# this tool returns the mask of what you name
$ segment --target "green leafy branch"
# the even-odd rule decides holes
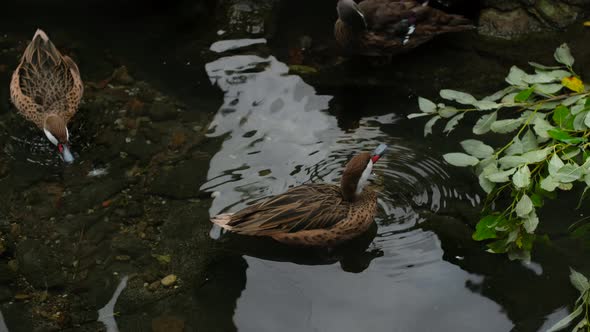
[[[583,331],[590,332],[590,319],[589,315],[590,311],[590,284],[587,278],[580,273],[570,268],[570,281],[575,288],[580,292],[580,295],[576,301],[573,312],[565,317],[550,328],[547,332],[552,332],[560,330],[568,326],[579,316],[583,314],[584,318],[575,325],[572,331],[573,332]]]
[[[571,190],[576,182],[584,183],[586,190],[590,187],[590,159],[587,150],[590,131],[590,93],[573,69],[574,60],[566,43],[562,44],[553,54],[559,66],[546,66],[533,62],[529,62],[535,73],[528,73],[514,65],[505,79],[509,86],[480,100],[465,92],[446,89],[440,91],[440,98],[468,107],[462,108],[433,102],[420,96],[418,102],[421,113],[408,114],[408,118],[431,116],[424,126],[424,136],[431,134],[434,126],[441,119],[449,119],[442,132],[449,134],[468,113],[481,114],[473,127],[472,134],[479,135],[490,133],[514,135],[505,146],[494,148],[478,139],[468,139],[460,142],[464,152],[447,153],[442,157],[450,164],[461,167],[474,167],[481,187],[488,195],[483,210],[483,215],[473,235],[473,240],[488,241],[489,252],[507,253],[511,259],[529,259],[539,220],[536,209],[542,206],[546,198],[555,198],[557,191]],[[501,110],[510,110],[516,117],[498,119]],[[494,210],[500,200],[509,197],[510,201],[499,210]]]

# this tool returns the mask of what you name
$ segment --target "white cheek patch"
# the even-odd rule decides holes
[[[46,136],[49,140],[51,142],[55,145],[57,146],[58,145],[58,141],[56,137],[51,134],[47,129],[43,129],[44,132]]]
[[[357,196],[361,194],[364,188],[368,183],[369,177],[370,177],[372,173],[373,163],[370,159],[369,161],[359,180],[355,193]]]

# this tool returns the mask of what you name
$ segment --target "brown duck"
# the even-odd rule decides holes
[[[463,31],[475,28],[470,21],[462,16],[449,14],[437,9],[428,6],[428,1],[402,0],[364,0],[357,5],[353,0],[339,0],[337,4],[338,18],[335,24],[334,31],[335,37],[339,44],[350,52],[364,55],[377,56],[387,56],[405,52],[418,46],[443,33]]]
[[[246,208],[234,214],[221,214],[211,218],[212,222],[230,231],[243,235],[268,236],[280,242],[288,244],[319,247],[331,247],[353,238],[365,232],[371,226],[377,207],[377,196],[375,192],[365,188],[374,165],[384,153],[386,146],[381,144],[372,154],[366,152],[358,154],[349,161],[342,175],[340,186],[327,184],[305,184],[291,189],[283,193]]]
[[[70,119],[77,111],[83,92],[83,86],[78,67],[70,57],[61,54],[43,31],[39,29],[25,50],[19,64],[13,74],[10,85],[11,99],[20,114],[30,121],[36,124],[45,134],[49,141],[57,147],[64,161],[73,163],[73,157],[69,148],[69,133],[66,125]]]

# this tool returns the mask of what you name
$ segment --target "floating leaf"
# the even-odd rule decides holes
[[[435,104],[431,101],[427,99],[422,97],[418,97],[418,100],[419,108],[422,112],[429,113],[434,113],[436,110],[436,104]]]
[[[563,42],[563,44],[559,46],[556,50],[554,54],[556,61],[569,67],[571,67],[574,63],[574,59],[567,44]]]
[[[431,114],[425,113],[410,113],[412,114],[408,114],[407,117],[409,119],[411,119],[425,116],[429,116]]]
[[[462,104],[471,105],[472,105],[477,102],[477,99],[476,99],[471,95],[470,94],[454,90],[447,89],[443,89],[439,93],[441,97],[448,100],[452,100]]]
[[[523,218],[523,225],[527,233],[532,234],[533,234],[537,227],[539,223],[539,219],[534,210],[533,210],[530,214]]]
[[[545,332],[554,332],[562,329],[566,327],[571,324],[572,321],[580,315],[583,311],[583,306],[578,306],[572,313],[565,317],[554,325],[549,329]]]
[[[432,133],[432,128],[437,121],[441,118],[438,114],[437,116],[432,117],[425,125],[424,130],[424,136],[426,137],[427,135]]]
[[[585,92],[584,91],[584,85],[582,81],[578,78],[574,76],[570,76],[572,77],[567,77],[563,78],[561,82],[563,86],[564,86],[572,91],[579,93]]]
[[[442,108],[441,108],[438,113],[441,117],[446,118],[448,118],[454,116],[458,111],[458,109],[454,107],[450,106],[446,106]]]
[[[532,87],[531,88],[524,90],[523,90],[517,94],[514,98],[514,101],[517,102],[524,102],[528,100],[532,94],[535,89],[536,88]]]
[[[533,212],[533,204],[529,196],[525,194],[524,194],[518,202],[515,208],[515,211],[519,217],[523,218],[527,216],[532,210]]]
[[[559,69],[560,70],[555,70],[547,72],[545,72],[547,76],[548,75],[554,77],[554,79],[557,81],[561,81],[564,77],[568,77],[572,74],[570,72],[565,70]]]
[[[577,289],[582,293],[587,291],[590,290],[590,284],[587,278],[582,274],[578,272],[571,268],[570,269],[570,280],[573,286]]]
[[[511,168],[511,169],[487,175],[486,178],[492,182],[499,183],[507,182],[510,181],[509,176],[510,176],[515,173],[516,169],[517,168]]]
[[[476,231],[473,233],[472,238],[477,241],[481,241],[483,240],[495,238],[497,237],[495,228],[498,223],[504,218],[496,215],[489,215],[484,217],[477,223],[476,227]]]
[[[508,148],[504,151],[505,155],[510,156],[516,155],[520,155],[524,153],[524,146],[522,142],[518,137],[519,136],[515,136],[512,141],[512,142]]]
[[[543,95],[552,95],[558,92],[562,89],[563,85],[561,84],[553,83],[550,83],[546,84],[539,84],[535,85],[535,92],[539,93]]]
[[[496,120],[497,118],[497,114],[498,113],[494,112],[489,114],[484,115],[478,120],[473,128],[473,133],[477,135],[481,135],[486,133],[490,131],[492,123],[493,124]]]
[[[481,141],[473,139],[469,139],[463,141],[460,143],[463,149],[469,154],[475,157],[480,159],[484,159],[490,156],[494,153],[494,149],[491,146],[487,145]]]
[[[448,153],[444,155],[443,156],[443,157],[447,163],[451,164],[452,165],[460,167],[473,166],[478,165],[476,164],[480,162],[479,161],[478,159],[472,156],[468,155],[464,153]]]
[[[455,116],[448,121],[444,129],[443,128],[443,132],[449,134],[457,125],[460,120],[464,117],[465,113],[460,113]]]
[[[554,81],[557,79],[552,75],[551,75],[545,71],[537,71],[536,74],[527,74],[523,79],[523,81],[530,84],[545,83],[549,83]]]
[[[514,99],[517,94],[516,92],[512,93],[511,93],[503,97],[501,101],[504,104],[511,104],[515,103],[515,101]]]
[[[582,150],[578,147],[574,147],[576,146],[567,148],[563,151],[563,154],[562,159],[565,160],[570,159],[578,155],[581,151]]]
[[[546,132],[550,135],[549,136],[559,141],[569,144],[577,144],[588,141],[585,137],[573,137],[571,136],[566,132],[558,128],[554,128]]]
[[[534,150],[538,148],[538,143],[536,138],[532,131],[529,128],[521,140],[523,152],[526,152]]]
[[[535,105],[529,109],[536,110],[552,110],[556,108],[557,106],[561,104],[560,102],[556,101],[552,101],[548,102],[543,102],[543,103],[539,105]]]
[[[493,123],[492,123],[490,128],[493,132],[498,133],[506,133],[511,132],[519,128],[523,121],[523,119],[518,118],[520,119],[512,119],[498,120]]]
[[[529,167],[526,165],[517,170],[514,174],[512,179],[514,184],[517,188],[525,188],[529,186],[530,184],[530,179],[531,175]]]
[[[584,120],[584,124],[589,127],[590,127],[590,112],[587,112],[585,117]]]

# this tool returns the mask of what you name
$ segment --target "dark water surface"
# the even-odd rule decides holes
[[[406,120],[406,115],[417,111],[416,94],[435,99],[440,88],[454,88],[482,95],[497,91],[511,64],[525,65],[528,60],[551,64],[553,50],[563,41],[569,42],[582,74],[588,74],[588,30],[577,28],[515,43],[486,40],[473,33],[445,36],[382,68],[358,59],[340,63],[335,52],[322,49],[331,45],[332,6],[319,6],[326,20],[306,8],[295,25],[291,1],[283,6],[274,39],[252,48],[219,53],[208,50],[213,41],[223,40],[213,19],[190,20],[183,8],[149,10],[130,2],[112,19],[105,8],[72,8],[52,18],[43,15],[44,7],[30,13],[19,10],[19,22],[9,13],[0,16],[0,62],[7,65],[1,74],[0,140],[5,152],[0,162],[3,201],[0,212],[5,250],[1,255],[0,308],[9,331],[44,329],[135,331],[542,331],[567,314],[576,294],[568,283],[569,265],[588,272],[584,247],[570,238],[564,229],[588,211],[575,209],[576,193],[543,209],[539,232],[549,234],[553,242],[539,243],[529,264],[490,254],[470,237],[483,197],[474,175],[443,163],[441,155],[458,149],[460,139],[469,135],[472,119],[465,119],[455,133],[444,135],[439,123],[431,137],[423,138],[423,120]],[[335,251],[294,250],[263,239],[252,239],[223,234],[207,220],[216,213],[236,211],[261,198],[307,182],[337,183],[344,163],[357,152],[372,150],[381,142],[391,148],[375,168],[374,186],[379,192],[379,210],[375,226],[366,235]],[[76,58],[89,89],[72,129],[77,165],[64,169],[53,150],[37,130],[16,116],[8,101],[8,79],[24,44],[38,26],[44,28],[60,48]],[[321,68],[318,74],[303,77],[289,73],[289,50],[303,34],[313,37],[315,50],[306,61]],[[119,65],[126,65],[136,82],[111,82],[96,89]],[[158,281],[170,273],[179,276],[179,282],[166,289]]]

